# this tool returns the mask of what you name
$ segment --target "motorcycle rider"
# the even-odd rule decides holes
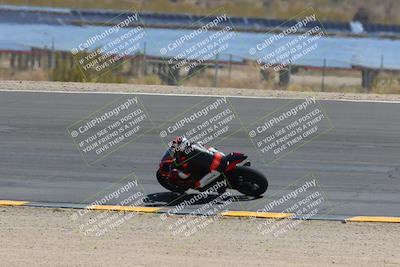
[[[187,138],[179,136],[172,141],[169,144],[174,162],[171,172],[172,177],[178,178],[185,180],[190,180],[195,181],[195,187],[199,187],[201,188],[215,181],[226,168],[230,161],[245,159],[247,156],[237,153],[233,153],[226,155],[212,147],[206,148],[200,143],[191,143]]]

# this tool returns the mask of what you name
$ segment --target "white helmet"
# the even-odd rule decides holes
[[[174,152],[179,151],[183,151],[188,147],[190,146],[190,142],[189,141],[186,137],[180,136],[179,136],[174,139],[174,140],[170,142],[170,148],[174,150]]]

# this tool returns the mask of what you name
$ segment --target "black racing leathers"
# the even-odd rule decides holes
[[[204,175],[208,173],[212,170],[223,172],[227,165],[227,161],[225,157],[222,153],[215,150],[206,148],[200,144],[192,144],[185,148],[175,152],[175,156],[176,168],[189,175],[194,175],[199,178],[203,177]]]

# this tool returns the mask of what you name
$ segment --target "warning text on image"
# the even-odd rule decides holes
[[[289,25],[290,21],[280,26],[286,29],[278,33],[268,33],[263,41],[258,43],[253,47],[249,49],[249,54],[254,57],[262,70],[271,70],[276,71],[287,70],[289,65],[297,63],[317,49],[319,40],[325,35],[323,27],[319,22],[315,14],[312,14],[298,19],[296,24]]]
[[[127,211],[131,208],[141,206],[143,206],[146,199],[145,194],[138,189],[138,179],[133,179],[133,180],[126,182],[113,191],[92,202],[84,209],[79,210],[71,215],[71,220],[78,224],[79,232],[85,236],[99,237],[115,229],[135,216],[137,213],[133,212],[127,212],[127,213],[103,210],[103,212],[93,211],[105,205],[112,205],[123,206]]]
[[[224,53],[229,48],[233,38],[235,37],[236,33],[226,14],[222,14],[211,20],[211,18],[205,18],[204,21],[209,21],[205,24],[202,20],[198,21],[199,25],[203,24],[202,26],[183,35],[167,45],[167,46],[160,49],[160,53],[164,55],[168,54],[173,56],[168,61],[168,63],[171,67],[171,73],[178,80],[178,76],[174,74],[181,70],[188,73],[191,75],[200,70],[209,61],[215,61],[217,56]]]
[[[261,209],[257,210],[257,213],[269,212],[272,210],[276,212],[281,212],[289,216],[283,220],[268,219],[261,222],[257,226],[258,231],[264,236],[271,238],[276,238],[295,228],[304,221],[313,217],[326,207],[327,203],[326,197],[318,186],[317,178],[313,177],[307,177],[305,181],[301,184],[295,185],[296,189],[287,193],[283,193],[279,198],[268,203]]]
[[[76,61],[79,65],[81,70],[84,74],[88,74],[89,71],[94,73],[100,75],[107,71],[112,69],[117,66],[126,58],[135,54],[140,51],[142,42],[146,33],[137,13],[134,13],[123,19],[115,18],[121,20],[113,26],[105,28],[104,30],[92,36],[76,46],[71,51],[74,56]]]
[[[230,104],[225,97],[215,99],[214,98],[209,101],[202,102],[202,103],[171,122],[159,132],[165,143],[166,143],[178,136],[186,137],[191,143],[198,142],[209,145],[214,144],[233,133],[239,129],[239,121]]]
[[[81,153],[88,163],[95,161],[114,151],[122,145],[132,141],[144,133],[143,123],[149,120],[137,96],[129,96],[127,97],[122,97],[112,104],[88,118],[76,123],[68,128],[69,133],[78,147]]]
[[[320,134],[332,128],[329,120],[319,104],[314,98],[306,98],[303,102],[295,101],[288,107],[283,108],[276,112],[272,115],[265,118],[252,125],[249,134],[259,153],[263,157],[265,162],[268,163],[284,156],[295,149],[309,141]]]

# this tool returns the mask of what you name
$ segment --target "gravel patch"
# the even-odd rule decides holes
[[[226,88],[185,87],[177,86],[145,85],[123,84],[82,83],[45,82],[33,81],[0,81],[0,89],[4,90],[21,91],[25,90],[36,91],[59,91],[82,92],[114,92],[112,93],[124,92],[153,93],[199,95],[218,95],[241,96],[279,98],[301,99],[307,96],[314,96],[320,100],[355,100],[378,101],[400,101],[400,95],[378,94],[362,94],[340,93],[305,92],[297,92],[273,90],[248,89]]]

